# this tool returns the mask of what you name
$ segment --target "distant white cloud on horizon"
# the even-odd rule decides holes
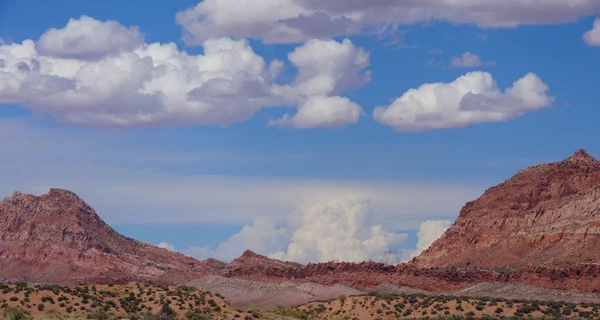
[[[600,18],[596,18],[593,23],[593,25],[592,29],[583,34],[583,40],[590,46],[600,46]]]
[[[185,254],[201,259],[211,257],[228,262],[238,257],[247,249],[276,259],[302,263],[336,261],[356,262],[367,261],[375,261],[396,264],[411,257],[392,250],[393,247],[404,242],[407,235],[393,233],[374,223],[371,203],[368,198],[362,197],[343,196],[334,199],[302,205],[291,213],[284,227],[277,227],[272,219],[264,218],[256,218],[252,225],[245,226],[241,231],[222,243],[215,250],[205,247],[194,247],[181,251]]]
[[[392,32],[397,31],[399,25],[409,25],[434,21],[444,21],[456,24],[472,24],[482,28],[512,28],[524,25],[548,24],[570,22],[582,17],[600,13],[600,2],[593,0],[581,0],[574,2],[559,0],[490,0],[483,2],[467,0],[430,0],[425,3],[418,1],[374,0],[370,1],[356,0],[343,1],[335,0],[250,0],[242,2],[234,0],[204,0],[196,5],[177,14],[176,19],[184,30],[184,41],[192,45],[199,45],[208,39],[216,37],[253,38],[262,40],[266,43],[301,43],[313,38],[326,39],[338,36],[351,36],[366,32],[371,28]]]
[[[171,251],[175,251],[175,247],[172,245],[166,242],[162,242],[158,244],[157,247],[166,249]]]
[[[452,221],[448,220],[429,220],[424,222],[420,225],[419,230],[417,234],[418,240],[417,245],[417,249],[412,254],[413,257],[418,255],[423,251],[429,248],[435,241],[441,237],[448,228],[452,225]]]
[[[263,108],[284,106],[300,109],[299,116],[291,122],[295,128],[336,127],[356,123],[362,109],[347,98],[338,96],[346,89],[360,87],[369,81],[369,73],[363,70],[369,66],[369,54],[356,46],[348,39],[338,42],[334,40],[313,40],[297,48],[289,56],[289,60],[299,73],[293,84],[279,85],[274,81],[285,65],[280,61],[273,61],[269,67],[262,56],[257,55],[246,40],[233,40],[229,38],[208,39],[202,43],[204,55],[191,55],[179,50],[175,44],[146,43],[136,27],[127,28],[114,21],[100,21],[84,16],[79,19],[71,19],[65,28],[47,30],[38,41],[26,40],[21,43],[0,45],[0,104],[23,104],[37,114],[49,114],[60,122],[77,126],[111,128],[128,128],[214,124],[224,126],[246,120]]]
[[[416,89],[410,89],[397,99],[389,106],[375,108],[373,113],[375,120],[398,131],[415,132],[438,129],[462,127],[478,123],[506,121],[517,118],[528,112],[534,112],[550,106],[555,99],[547,94],[548,87],[536,74],[528,73],[502,92],[490,73],[477,71],[468,73],[449,83],[427,83]]]

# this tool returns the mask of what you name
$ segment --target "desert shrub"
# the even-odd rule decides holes
[[[167,304],[163,304],[160,313],[161,315],[170,316],[175,316],[176,314],[176,312]]]
[[[501,308],[499,307],[495,309],[495,313],[499,314],[503,312],[504,310]]]
[[[31,319],[31,316],[24,310],[20,308],[16,307],[6,307],[3,312],[4,318],[6,320],[27,320]]]
[[[52,310],[48,312],[44,315],[44,318],[49,319],[63,320],[64,319],[64,315],[56,311]]]
[[[88,313],[87,317],[88,319],[99,320],[105,320],[109,319],[109,316],[107,312],[103,309],[98,309]]]
[[[15,302],[13,301],[17,301],[20,299],[18,297],[14,296],[12,298],[11,296],[9,300]]]
[[[199,313],[189,310],[191,311],[186,312],[185,315],[184,314],[186,320],[206,320],[210,319],[210,318]]]
[[[44,311],[45,307],[43,303],[40,303],[37,307],[40,312],[43,311]]]

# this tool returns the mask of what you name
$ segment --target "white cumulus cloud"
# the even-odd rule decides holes
[[[593,28],[585,33],[584,32],[583,38],[586,43],[591,46],[600,46],[600,18],[596,18],[593,23]]]
[[[326,128],[341,127],[350,124],[354,124],[358,123],[361,114],[363,113],[361,107],[347,98],[338,96],[333,97],[321,96],[316,96],[308,99],[299,109],[297,113],[293,116],[286,114],[280,119],[268,121],[270,126],[291,126],[297,128]]]
[[[422,223],[417,234],[418,238],[417,246],[417,250],[413,252],[413,256],[417,256],[423,251],[429,248],[435,241],[441,237],[444,233],[452,224],[452,222],[448,220],[429,220]]]
[[[205,247],[195,247],[182,251],[187,254],[202,259],[209,257],[229,261],[239,256],[247,249],[278,259],[303,263],[313,262],[344,261],[360,262],[365,261],[380,261],[390,263],[397,263],[408,258],[403,256],[401,252],[394,252],[394,246],[401,244],[406,238],[406,234],[397,234],[387,230],[382,226],[374,223],[371,203],[369,199],[351,196],[345,196],[322,202],[317,202],[301,206],[290,215],[286,226],[278,228],[272,219],[257,218],[252,225],[246,226],[237,234],[233,235],[230,239],[220,244],[215,250]]]
[[[255,252],[264,254],[282,249],[289,239],[285,228],[278,228],[273,219],[264,217],[257,217],[252,224],[243,227],[240,232],[230,237],[227,241],[220,243],[218,247],[214,250],[209,247],[192,247],[183,251],[183,253],[200,259],[214,258],[224,261],[230,261],[240,256],[246,250],[251,250]]]
[[[144,43],[144,38],[136,26],[127,28],[116,21],[110,21],[102,22],[87,16],[83,16],[78,19],[70,19],[65,28],[61,29],[52,28],[48,30],[41,36],[36,45],[37,50],[40,54],[60,58],[70,58],[86,60],[100,58],[110,54],[114,54],[132,50]]]
[[[495,65],[495,61],[489,61],[483,62],[478,55],[469,52],[465,52],[458,57],[453,57],[451,60],[451,66],[455,68],[470,68],[482,66],[487,65]]]
[[[270,126],[291,126],[297,128],[332,128],[358,123],[360,116],[363,112],[361,107],[347,98],[339,96],[347,89],[360,87],[370,81],[370,73],[362,71],[369,66],[370,55],[362,49],[355,46],[348,38],[340,42],[332,40],[327,41],[311,40],[289,54],[288,59],[298,70],[298,75],[293,84],[275,88],[278,93],[301,104],[296,115],[285,114],[281,119],[269,121]]]
[[[389,107],[377,107],[374,111],[374,117],[378,122],[390,126],[399,131],[415,132],[436,129],[460,127],[478,123],[505,121],[519,117],[528,112],[533,112],[547,107],[554,101],[554,97],[547,95],[549,88],[539,77],[532,73],[527,74],[502,92],[490,73],[482,72],[470,72],[449,83],[431,83],[425,84],[416,89],[411,89],[398,98]]]
[[[359,34],[367,29],[388,30],[398,30],[397,26],[427,22],[437,20],[455,23],[473,24],[480,27],[515,27],[523,25],[558,23],[573,21],[581,17],[600,13],[600,3],[595,0],[566,1],[562,0],[490,0],[486,1],[456,0],[403,1],[391,0],[349,0],[345,1],[333,0],[205,0],[192,7],[177,14],[177,22],[184,28],[184,40],[189,44],[200,44],[213,37],[256,38],[268,43],[297,43],[316,38],[320,39],[338,36]]]
[[[204,54],[191,55],[179,50],[175,44],[145,43],[136,27],[127,28],[114,21],[102,22],[85,16],[77,20],[72,19],[64,29],[52,29],[43,34],[39,41],[26,40],[19,44],[0,44],[0,103],[15,103],[27,106],[37,113],[52,115],[57,121],[80,126],[121,128],[213,124],[224,126],[246,120],[261,108],[278,106],[303,107],[313,96],[342,102],[348,99],[337,96],[346,89],[363,85],[368,81],[368,73],[362,72],[369,64],[369,54],[345,39],[341,42],[314,40],[296,48],[288,57],[299,73],[297,78],[291,85],[277,85],[274,80],[284,67],[283,61],[274,61],[268,66],[264,59],[255,52],[246,40],[233,40],[229,38],[209,39],[202,43]],[[314,127],[356,123],[357,118],[339,110],[339,104],[319,106],[326,119],[318,119],[311,124],[296,127]],[[345,103],[354,111],[358,106],[352,103]],[[340,115],[340,119],[330,118]]]

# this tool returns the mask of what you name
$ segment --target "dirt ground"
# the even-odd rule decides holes
[[[246,307],[250,306],[259,307],[293,306],[319,300],[327,300],[334,299],[342,295],[356,295],[365,294],[366,292],[341,285],[328,286],[312,283],[296,283],[292,282],[272,283],[260,282],[242,279],[219,277],[221,276],[208,276],[188,283],[187,285],[206,291],[218,293],[222,295],[235,306]]]

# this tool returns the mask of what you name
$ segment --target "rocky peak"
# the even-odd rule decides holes
[[[125,237],[114,230],[102,220],[90,206],[73,192],[67,190],[53,188],[46,194],[39,196],[30,195],[18,192],[0,202],[0,278],[26,279],[44,282],[69,283],[75,278],[110,282],[123,280],[154,281],[162,280],[172,283],[177,279],[187,279],[203,272],[202,266],[197,260]]]
[[[256,253],[250,250],[245,250],[241,256],[232,261],[232,264],[249,264],[261,262],[266,262],[268,263],[271,259],[265,256]]]
[[[48,194],[48,196],[58,197],[60,198],[74,200],[80,200],[82,201],[80,197],[78,195],[71,191],[65,189],[57,188],[51,188]]]
[[[596,163],[597,161],[594,157],[590,156],[584,149],[581,149],[576,152],[570,157],[565,160],[568,161],[572,161],[582,163]]]
[[[256,253],[250,250],[245,250],[243,254],[238,258],[241,259],[255,259],[268,260],[268,258],[267,257]]]
[[[241,256],[231,262],[231,266],[263,266],[286,267],[296,267],[301,265],[293,262],[287,262],[275,259],[269,258],[263,255],[258,254],[250,250],[246,250]]]
[[[600,251],[593,249],[600,245],[600,163],[583,150],[579,150],[572,156],[562,161],[548,164],[537,165],[521,171],[510,179],[488,190],[479,198],[466,204],[461,211],[456,221],[450,229],[426,251],[416,258],[415,262],[422,266],[474,266],[494,268],[500,267],[549,266],[562,268],[581,263],[600,263]]]

